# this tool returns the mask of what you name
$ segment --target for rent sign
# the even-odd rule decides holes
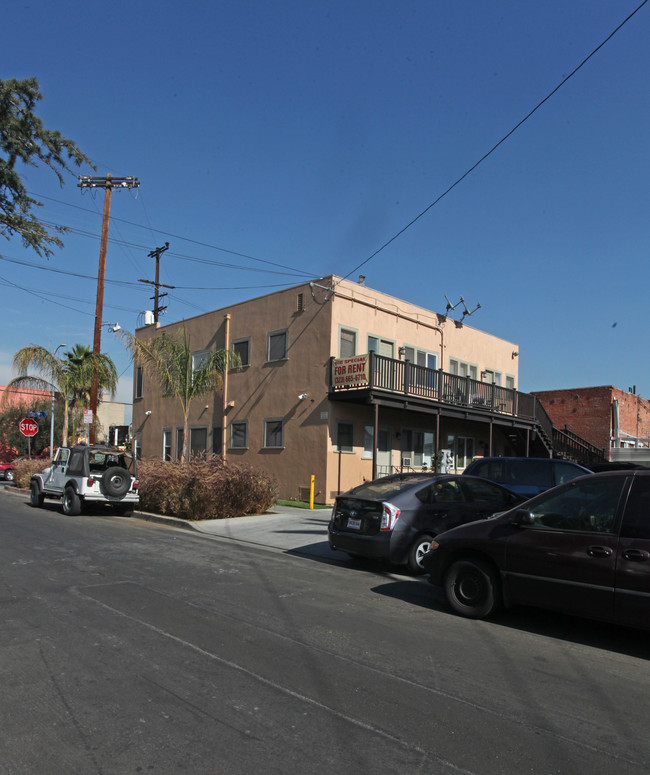
[[[363,386],[369,384],[369,356],[366,354],[358,356],[340,359],[335,359],[333,365],[333,380],[335,388]]]

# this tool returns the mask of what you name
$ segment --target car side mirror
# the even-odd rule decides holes
[[[532,512],[526,509],[522,508],[517,510],[514,515],[511,521],[511,524],[520,527],[526,527],[531,526],[535,524],[535,518]]]

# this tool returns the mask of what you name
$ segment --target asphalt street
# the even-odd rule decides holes
[[[428,582],[369,562],[356,562],[329,551],[326,540],[327,511],[297,510],[200,526],[114,516],[104,512],[66,518],[54,504],[31,509],[24,495],[0,493],[0,684],[0,774],[46,773],[234,773],[476,773],[646,774],[650,769],[648,634],[529,610],[504,612],[490,622],[473,622],[451,615]]]

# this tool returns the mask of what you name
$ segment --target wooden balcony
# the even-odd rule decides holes
[[[517,425],[537,430],[552,444],[553,424],[536,396],[500,386],[386,357],[371,352],[354,358],[330,359],[329,394],[331,400],[342,400],[363,403],[378,403],[399,408],[486,421],[492,420],[504,425]]]

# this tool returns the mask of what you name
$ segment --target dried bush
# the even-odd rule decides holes
[[[187,464],[157,460],[138,460],[138,476],[140,483],[140,508],[146,511],[192,520],[217,519],[264,513],[274,504],[277,498],[277,484],[267,473],[250,467],[226,463],[221,457],[212,456],[193,459]]]
[[[42,471],[50,465],[49,459],[32,459],[26,458],[16,462],[14,468],[14,482],[15,486],[24,489],[29,489],[30,485],[31,476]]]

